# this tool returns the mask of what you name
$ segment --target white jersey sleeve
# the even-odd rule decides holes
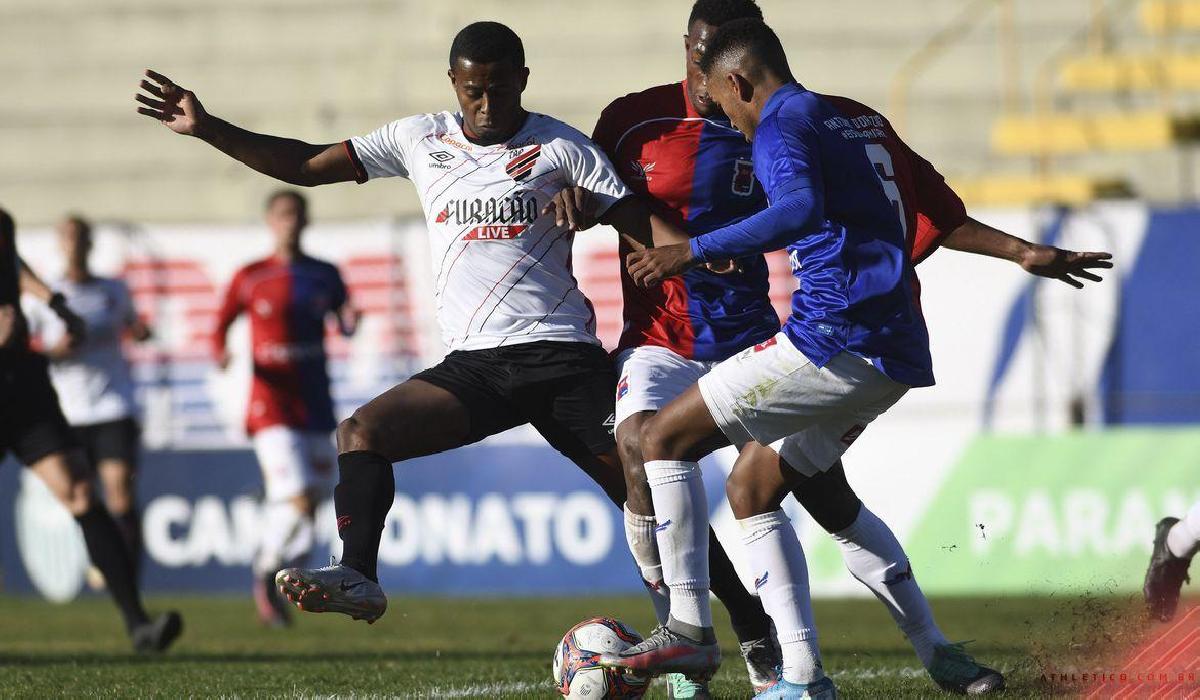
[[[430,131],[428,115],[417,115],[394,121],[364,136],[350,138],[348,142],[353,151],[352,156],[357,159],[356,167],[361,165],[363,180],[386,177],[410,177],[414,144]]]
[[[600,205],[597,213],[602,214],[616,202],[632,193],[623,182],[607,157],[597,145],[580,132],[572,130],[559,138],[556,151],[561,159],[560,166],[563,170],[565,180],[569,185],[582,187],[592,192]]]

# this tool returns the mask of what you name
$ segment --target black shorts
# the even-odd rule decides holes
[[[11,451],[20,462],[28,466],[53,453],[76,448],[78,443],[61,410],[57,396],[49,377],[47,359],[29,351],[0,357],[0,453],[0,460]]]
[[[578,342],[539,341],[498,348],[451,352],[437,365],[412,377],[447,390],[456,396],[468,410],[470,425],[467,444],[528,422],[559,452],[571,459],[607,453],[615,447],[613,434],[615,369],[609,356],[600,346]]]
[[[140,435],[140,429],[136,421],[131,416],[119,420],[83,426],[75,426],[74,431],[91,465],[98,465],[101,460],[122,460],[131,468],[136,468]]]

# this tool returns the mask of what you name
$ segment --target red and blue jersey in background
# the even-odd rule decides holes
[[[244,312],[249,317],[252,351],[252,384],[246,419],[246,430],[251,434],[267,426],[280,425],[307,431],[330,431],[336,426],[329,386],[324,343],[326,317],[347,303],[348,293],[337,268],[333,264],[305,256],[301,256],[290,262],[274,257],[254,262],[240,269],[231,281],[219,313],[213,345],[218,352],[224,350],[228,329],[238,315]]]
[[[683,82],[651,88],[616,99],[602,113],[592,138],[605,151],[627,185],[642,197],[654,212],[694,237],[745,218],[766,206],[765,194],[754,176],[751,146],[726,119],[701,117],[692,107]],[[761,255],[740,259],[741,273],[719,275],[701,266],[650,290],[637,287],[621,265],[624,306],[624,326],[618,350],[647,345],[666,347],[686,358],[705,361],[725,359],[740,350],[771,337],[779,328],[779,319],[769,300],[768,267]]]

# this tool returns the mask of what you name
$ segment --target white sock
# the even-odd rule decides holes
[[[656,518],[652,515],[642,515],[632,512],[625,503],[624,512],[625,533],[628,546],[649,594],[653,605],[658,624],[665,625],[670,613],[670,599],[669,588],[663,579],[662,566],[655,534]]]
[[[795,530],[782,510],[739,520],[749,563],[755,575],[755,585],[765,610],[772,617],[782,654],[782,676],[788,682],[805,684],[817,681],[825,675],[821,665],[811,601],[805,557]]]
[[[1167,548],[1175,557],[1190,559],[1200,550],[1200,501],[1192,506],[1184,517],[1172,527],[1167,536]]]
[[[712,614],[709,600],[708,527],[707,501],[698,462],[654,460],[646,462],[644,466],[650,488],[657,521],[656,536],[664,580],[669,588],[671,617],[677,621],[702,630],[712,628]]]
[[[256,576],[265,576],[293,564],[306,561],[312,549],[315,538],[312,519],[303,514],[289,501],[265,504],[259,546],[253,565],[253,570]]]
[[[923,665],[928,667],[933,659],[935,646],[948,643],[935,622],[928,602],[912,574],[911,566],[902,547],[888,526],[863,504],[853,524],[832,536],[840,544],[844,561],[851,574],[870,589],[886,607],[902,632],[906,635]]]

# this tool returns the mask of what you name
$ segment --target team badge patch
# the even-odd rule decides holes
[[[734,173],[731,186],[732,191],[735,195],[744,196],[749,196],[753,193],[755,181],[752,161],[740,158],[734,162]]]
[[[533,170],[541,149],[540,143],[522,151],[515,151],[515,155],[506,165],[506,172],[514,181],[522,181],[526,179]]]
[[[616,395],[616,400],[620,400],[629,392],[629,387],[628,376],[621,378],[617,386]]]

